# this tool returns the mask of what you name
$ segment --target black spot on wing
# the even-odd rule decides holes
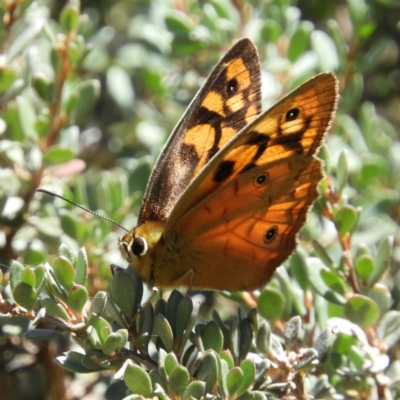
[[[227,95],[230,97],[236,94],[238,90],[239,87],[238,82],[236,78],[232,78],[234,79],[231,79],[227,82],[226,87]]]
[[[222,182],[228,178],[228,177],[233,174],[235,162],[233,161],[225,160],[227,161],[222,161],[218,166],[217,170],[215,172],[213,177],[213,181],[217,183]]]
[[[291,109],[287,112],[285,117],[286,121],[292,121],[296,119],[300,112],[301,111],[297,108],[292,108],[294,109]]]

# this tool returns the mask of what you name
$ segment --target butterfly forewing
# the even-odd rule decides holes
[[[173,230],[175,222],[203,199],[222,185],[226,184],[246,172],[258,166],[267,165],[277,160],[285,159],[300,154],[311,156],[317,151],[321,144],[325,133],[329,128],[337,105],[338,90],[336,77],[330,73],[322,73],[311,79],[285,97],[247,126],[219,152],[209,164],[204,169],[198,178],[181,197],[167,223],[166,231]]]
[[[157,161],[144,196],[142,208],[139,217],[139,223],[146,221],[162,221],[166,220],[175,204],[185,189],[217,152],[246,125],[259,115],[261,108],[261,97],[260,68],[256,48],[250,40],[245,38],[237,42],[224,56],[217,65],[188,108],[187,112],[178,123],[164,149]]]

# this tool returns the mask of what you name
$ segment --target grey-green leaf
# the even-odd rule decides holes
[[[183,394],[189,383],[190,378],[188,370],[185,367],[181,366],[177,366],[172,372],[169,376],[169,385],[171,390],[175,395],[180,397]]]
[[[147,372],[140,367],[134,364],[129,364],[125,370],[124,379],[125,383],[130,391],[134,394],[140,395],[146,398],[152,397],[152,385],[150,377]]]

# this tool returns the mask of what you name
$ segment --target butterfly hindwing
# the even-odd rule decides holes
[[[146,221],[163,221],[167,219],[172,209],[184,190],[199,173],[214,155],[238,132],[258,115],[261,109],[261,96],[260,69],[258,55],[255,47],[251,41],[245,38],[237,42],[223,57],[214,69],[188,108],[187,112],[178,123],[159,158],[156,163],[145,192],[139,218],[139,223]]]
[[[318,196],[317,185],[322,177],[321,162],[315,158],[302,155],[296,155],[287,159],[275,161],[269,165],[257,167],[242,174],[234,180],[222,186],[215,192],[185,214],[175,228],[175,235],[180,238],[176,245],[183,265],[188,265],[190,259],[196,260],[191,277],[177,273],[176,277],[182,277],[187,280],[176,283],[183,285],[190,285],[194,287],[207,288],[215,286],[219,289],[234,290],[253,289],[269,279],[276,267],[280,265],[295,248],[297,233],[305,221],[309,206]]]

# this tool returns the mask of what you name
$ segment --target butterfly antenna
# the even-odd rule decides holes
[[[61,199],[85,211],[103,219],[112,223],[123,229],[124,231],[129,232],[129,231],[120,224],[113,220],[107,217],[101,215],[70,200],[62,196],[44,189],[36,189],[37,192],[39,192],[47,194]]]

